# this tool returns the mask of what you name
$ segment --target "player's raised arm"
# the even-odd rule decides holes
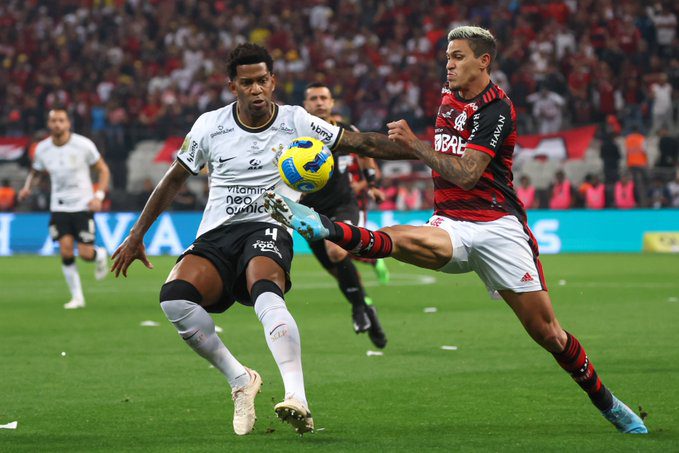
[[[113,263],[111,270],[117,278],[121,272],[127,278],[127,270],[135,259],[141,260],[148,269],[154,268],[146,256],[143,238],[148,230],[160,214],[168,208],[182,185],[188,178],[190,174],[187,169],[175,161],[155,188],[144,207],[142,212],[132,228],[128,236],[112,255]]]
[[[375,132],[356,132],[345,129],[335,150],[341,153],[355,153],[362,156],[385,160],[399,160],[418,159],[413,150],[399,143],[391,141],[386,135]]]

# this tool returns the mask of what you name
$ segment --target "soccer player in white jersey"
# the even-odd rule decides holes
[[[272,219],[263,206],[263,193],[274,188],[297,200],[300,195],[282,183],[277,166],[278,159],[285,147],[297,136],[316,137],[333,150],[340,135],[340,128],[311,115],[300,106],[278,106],[273,101],[276,79],[273,73],[273,60],[264,48],[247,42],[236,47],[228,57],[229,88],[238,97],[234,103],[200,116],[188,134],[175,161],[154,190],[129,235],[113,255],[112,272],[126,276],[128,268],[136,258],[151,268],[143,242],[144,236],[158,216],[170,205],[178,190],[188,177],[208,167],[210,182],[209,197],[195,241],[179,258],[160,291],[161,308],[187,344],[224,374],[230,385],[234,402],[233,428],[237,435],[245,435],[252,431],[256,419],[254,401],[262,382],[260,375],[239,362],[216,334],[213,320],[209,313],[222,313],[236,302],[253,307],[263,327],[267,344],[279,368],[285,388],[284,401],[274,407],[276,414],[300,433],[312,431],[313,423],[306,396],[302,369],[300,335],[295,321],[287,309],[283,296],[291,287],[289,275],[292,256],[292,238],[288,229]]]
[[[78,254],[83,260],[96,263],[95,276],[98,281],[107,276],[107,253],[105,248],[94,245],[96,235],[94,219],[94,212],[100,211],[110,179],[109,169],[93,142],[84,136],[71,132],[71,124],[67,111],[62,108],[54,108],[49,111],[47,124],[51,136],[38,143],[32,168],[19,195],[19,201],[25,200],[31,193],[31,188],[41,174],[49,174],[51,181],[51,193],[49,230],[51,237],[59,243],[63,272],[71,294],[71,300],[63,306],[67,309],[85,308],[85,304],[80,277],[75,263],[74,244],[78,242]],[[94,192],[90,172],[92,168],[98,175],[98,190]]]

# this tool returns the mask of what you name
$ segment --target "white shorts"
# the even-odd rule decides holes
[[[547,290],[541,265],[538,259],[537,242],[527,226],[522,225],[514,215],[508,215],[494,221],[486,222],[474,222],[453,220],[442,216],[434,215],[429,220],[427,225],[443,229],[449,234],[453,248],[453,256],[450,262],[439,269],[440,272],[456,274],[475,271],[484,283],[492,297],[497,297],[498,290],[510,290],[517,293]]]

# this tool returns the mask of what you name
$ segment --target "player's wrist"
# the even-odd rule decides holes
[[[362,171],[369,188],[373,188],[377,186],[377,173],[375,169],[373,168],[366,168],[362,170]]]
[[[102,201],[104,200],[106,195],[104,191],[102,190],[96,190],[94,194],[94,198],[100,201]]]

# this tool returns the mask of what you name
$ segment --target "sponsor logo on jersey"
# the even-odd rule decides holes
[[[198,143],[192,139],[191,143],[190,150],[188,157],[185,159],[189,162],[193,162],[198,148]]]
[[[294,134],[295,130],[289,127],[284,123],[282,123],[278,126],[272,126],[270,129],[274,131],[281,132],[289,135]]]
[[[500,115],[498,121],[498,123],[493,134],[493,138],[491,139],[490,144],[492,147],[496,147],[497,144],[500,137],[501,132],[504,126],[506,118],[505,119],[504,115]]]
[[[428,224],[434,227],[438,227],[442,224],[444,220],[442,218],[438,217],[428,222]]]
[[[255,170],[262,169],[262,164],[261,160],[257,159],[252,159],[249,161],[249,165],[248,170]]]
[[[269,252],[273,253],[277,255],[282,259],[282,255],[279,250],[274,241],[266,241],[258,240],[253,244],[253,248],[258,249],[263,252]]]
[[[225,128],[221,125],[218,125],[218,130],[210,134],[210,138],[214,138],[216,136],[230,133],[234,131],[234,128]]]
[[[466,147],[467,142],[461,137],[455,134],[437,133],[435,136],[435,150],[442,153],[462,156]]]
[[[238,156],[232,156],[234,157],[226,158],[220,158],[218,159],[219,163],[224,163],[228,161],[236,158]]]
[[[310,126],[310,128],[326,141],[330,141],[332,139],[333,135],[328,131],[319,125],[318,125],[313,122],[312,122]]]

